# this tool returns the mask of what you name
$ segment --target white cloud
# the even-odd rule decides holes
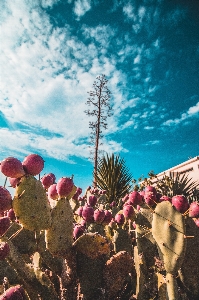
[[[10,1],[3,11],[4,20],[0,34],[0,39],[4,41],[4,46],[1,50],[0,61],[1,67],[0,100],[1,110],[9,124],[10,130],[1,129],[1,145],[10,152],[29,153],[29,148],[47,152],[49,156],[56,156],[61,159],[71,155],[89,157],[86,144],[81,144],[81,139],[88,139],[90,132],[89,121],[84,112],[87,108],[85,104],[88,96],[87,91],[91,90],[93,82],[97,75],[104,74],[110,78],[108,86],[112,93],[112,102],[114,106],[114,116],[109,119],[107,134],[115,131],[120,113],[120,104],[123,97],[122,92],[118,86],[122,79],[125,84],[125,76],[116,67],[116,62],[113,57],[106,57],[98,48],[94,42],[87,45],[72,36],[68,25],[62,28],[53,28],[48,16],[37,6],[32,7],[33,3],[25,2],[19,7],[15,1]],[[96,41],[102,41],[104,36],[108,42],[108,36],[114,37],[114,30],[105,26],[90,31]],[[57,1],[46,1],[44,5],[52,5]],[[29,128],[29,132],[21,130],[21,125]],[[45,132],[50,134],[54,138],[47,139]],[[112,147],[119,149],[117,143],[111,143]],[[42,134],[36,134],[40,130]],[[104,148],[109,146],[104,144]],[[97,36],[100,32],[101,37]],[[58,133],[60,137],[56,137]]]
[[[74,8],[74,12],[78,18],[82,17],[85,13],[91,9],[91,0],[76,0],[75,3]]]
[[[160,144],[160,141],[158,140],[153,140],[149,141],[143,145],[147,146]]]
[[[41,5],[43,8],[47,8],[52,7],[60,1],[61,0],[41,0]]]
[[[183,123],[184,125],[189,124],[189,120],[192,118],[196,118],[199,117],[199,102],[194,106],[190,107],[187,111],[188,112],[182,113],[180,118],[170,119],[164,122],[163,125],[164,126],[174,126]]]
[[[136,16],[133,5],[132,5],[129,3],[127,4],[123,7],[124,16],[125,14],[127,18],[132,19],[135,21],[137,17]]]
[[[145,126],[144,129],[147,130],[151,130],[155,128],[152,126]]]

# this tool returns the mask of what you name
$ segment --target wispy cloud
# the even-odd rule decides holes
[[[199,118],[199,101],[197,104],[191,107],[187,110],[187,112],[181,114],[180,118],[170,119],[164,122],[163,125],[164,126],[173,126],[182,124],[187,125],[191,119],[198,118]]]
[[[143,145],[148,146],[160,144],[160,141],[158,140],[153,140],[149,141]]]
[[[163,128],[187,122],[198,116],[199,102],[188,109],[175,119],[168,117],[170,110],[161,98],[163,94],[158,94],[162,87],[167,85],[169,80],[173,80],[172,62],[166,63],[168,56],[172,58],[172,49],[167,47],[164,31],[171,21],[170,30],[185,18],[186,12],[179,7],[163,12],[163,0],[155,1],[115,1],[113,7],[106,12],[100,23],[96,25],[95,18],[86,23],[86,16],[90,15],[91,10],[100,14],[100,1],[81,0],[48,0],[20,1],[20,7],[16,0],[3,1],[3,8],[0,12],[1,27],[0,38],[3,43],[0,55],[1,72],[0,93],[0,103],[3,116],[4,126],[0,131],[1,144],[5,145],[6,150],[25,154],[32,150],[37,149],[42,153],[46,153],[51,157],[73,161],[73,156],[85,158],[89,156],[88,145],[90,130],[88,125],[89,121],[84,112],[87,108],[85,104],[88,96],[87,91],[92,90],[92,84],[97,75],[105,74],[109,80],[108,85],[111,92],[111,103],[113,107],[113,116],[108,119],[108,129],[105,133],[103,144],[104,151],[120,152],[127,151],[121,142],[112,141],[112,135],[136,132],[143,130],[149,134],[154,129],[159,128],[164,119]],[[71,10],[70,18],[65,18],[65,14],[60,18],[65,21],[60,28],[52,7],[58,8],[59,3]],[[120,21],[111,22],[118,10],[120,14]],[[149,141],[152,146],[159,141]]]

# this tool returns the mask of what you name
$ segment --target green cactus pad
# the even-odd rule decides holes
[[[118,228],[114,230],[113,242],[114,246],[114,250],[116,253],[122,251],[126,251],[130,254],[132,254],[132,242],[130,234],[125,230],[121,228]]]
[[[157,249],[156,242],[152,234],[152,232],[151,227],[152,229],[153,210],[146,205],[144,204],[140,209],[139,213],[137,214],[135,222],[136,224],[136,231],[137,245],[139,253],[139,254],[142,253],[146,254],[145,257],[145,261],[148,268],[153,266],[154,264],[154,256],[156,255]]]
[[[189,292],[190,296],[190,298],[195,299],[199,299],[199,264],[198,266],[199,258],[199,253],[198,249],[199,245],[199,229],[196,225],[193,219],[189,217],[188,216],[185,220],[186,225],[187,243],[185,258],[179,271],[180,278],[182,282],[186,288]]]
[[[106,263],[104,268],[103,275],[104,280],[105,284],[105,288],[109,297],[115,297],[117,294],[122,288],[124,284],[125,280],[128,275],[132,270],[134,267],[133,260],[129,253],[125,251],[121,251],[111,257]]]
[[[22,254],[31,254],[35,251],[36,247],[35,233],[34,232],[21,227],[17,222],[13,222],[9,229],[8,229],[6,233],[6,237],[9,238],[12,236],[12,241],[13,245],[17,247],[18,251]],[[16,233],[16,237],[15,235]]]
[[[98,257],[93,259],[86,255],[78,251],[77,256],[77,275],[79,280],[81,292],[83,295],[84,299],[91,300],[96,299],[101,299],[100,296],[101,291],[103,287],[103,270],[106,260],[106,256],[102,255]]]
[[[153,236],[157,243],[160,253],[159,253],[161,258],[164,262],[165,269],[167,272],[175,275],[181,266],[184,259],[186,247],[185,230],[185,225],[184,218],[181,213],[176,210],[169,201],[165,201],[158,204],[155,209],[153,216],[152,227],[152,232]]]
[[[15,214],[17,218],[24,228],[33,231],[37,230],[38,231],[50,228],[51,222],[51,208],[48,202],[45,189],[43,187],[41,182],[31,175],[26,176],[22,177],[20,182],[15,191],[15,195],[13,201],[13,207]]]
[[[64,256],[72,246],[73,240],[73,212],[69,202],[67,198],[62,198],[58,200],[57,204],[52,210],[52,224],[50,228],[45,232],[46,248],[50,251],[52,255],[59,256]]]
[[[110,245],[107,239],[99,234],[95,233],[85,233],[76,240],[73,245],[77,252],[80,252],[89,257],[92,259],[95,259],[101,256],[102,255],[108,255],[110,252]]]

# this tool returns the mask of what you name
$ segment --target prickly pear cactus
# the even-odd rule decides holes
[[[6,236],[8,238],[12,238],[12,241],[13,245],[17,247],[19,252],[22,254],[31,254],[36,250],[36,246],[35,233],[32,231],[28,230],[24,228],[16,222],[13,222],[8,230],[7,229]]]
[[[166,276],[167,288],[168,300],[178,300],[178,292],[176,278],[177,273],[181,266],[183,262],[185,254],[186,248],[186,241],[185,224],[183,215],[175,209],[169,201],[165,201],[158,204],[157,205],[154,212],[152,224],[152,232],[153,236],[157,243],[161,259],[164,261],[164,266],[167,273]]]
[[[134,258],[136,273],[137,280],[135,281],[137,282],[136,287],[136,296],[138,300],[148,300],[148,295],[145,286],[145,284],[147,280],[148,271],[143,253],[139,253],[138,247],[136,246],[134,246]]]
[[[68,199],[66,198],[62,198],[57,201],[57,205],[52,209],[52,223],[51,227],[47,230],[45,232],[46,248],[50,251],[52,255],[64,257],[67,253],[69,249],[71,249],[73,241],[73,212]]]
[[[77,256],[77,274],[80,285],[81,295],[82,293],[84,297],[83,299],[90,300],[97,299],[95,300],[100,299],[103,286],[103,269],[106,261],[106,257],[105,255],[101,255],[94,259],[78,251]]]
[[[74,242],[74,248],[77,254],[77,274],[79,279],[81,292],[87,300],[99,299],[102,291],[103,283],[103,269],[108,256],[110,251],[110,246],[108,240],[104,237],[99,234],[95,233],[85,233]]]
[[[151,232],[153,215],[153,210],[146,205],[144,203],[140,209],[139,213],[137,215],[135,220],[136,226],[136,231],[137,245],[139,254],[142,253],[146,254],[145,257],[145,261],[147,265],[148,268],[154,265],[154,257],[157,251],[156,242]]]
[[[186,219],[185,217],[187,239],[186,256],[178,273],[182,282],[186,288],[190,299],[195,299],[193,300],[199,299],[199,267],[198,263],[199,259],[199,253],[198,249],[199,243],[199,229],[192,218],[187,217]]]
[[[113,298],[111,297],[116,297],[118,292],[122,289],[126,279],[127,279],[128,275],[132,270],[134,267],[134,265],[132,257],[130,256],[128,252],[124,251],[120,251],[114,255],[106,262],[103,273],[104,283],[105,281],[105,287],[108,297]]]
[[[74,242],[73,246],[77,252],[82,252],[80,253],[84,254],[92,259],[95,259],[102,255],[109,255],[110,251],[110,245],[107,239],[99,234],[95,233],[86,233],[81,236]]]
[[[51,208],[48,202],[45,189],[43,187],[41,182],[31,175],[27,175],[21,178],[20,182],[16,188],[14,197],[13,202],[13,207],[15,214],[17,218],[24,228],[29,230],[36,231],[44,230],[49,228],[51,224]]]
[[[131,256],[132,252],[132,243],[130,234],[125,230],[122,228],[118,228],[114,230],[113,240],[114,250],[116,253],[122,251],[127,251]]]

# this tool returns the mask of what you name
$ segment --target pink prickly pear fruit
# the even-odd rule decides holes
[[[110,207],[116,207],[116,203],[117,202],[113,201],[110,203]]]
[[[122,202],[125,202],[129,200],[129,194],[125,195],[122,199]]]
[[[140,191],[139,194],[141,195],[143,202],[144,200],[145,191],[143,190],[144,191]]]
[[[72,190],[74,185],[73,180],[72,178],[67,177],[63,177],[59,179],[57,183],[57,191],[59,196],[62,197],[66,197],[70,194]]]
[[[44,167],[44,161],[42,157],[40,155],[36,154],[29,154],[29,155],[25,157],[22,163],[24,169],[26,173],[34,176],[40,174]]]
[[[90,195],[92,196],[89,196],[87,200],[87,204],[93,207],[96,205],[97,201],[97,197],[94,195]]]
[[[123,214],[125,218],[130,219],[134,216],[135,212],[133,206],[131,205],[126,205],[124,206],[123,207]]]
[[[2,214],[2,212],[9,210],[12,206],[12,197],[9,191],[4,187],[0,186],[0,214]]]
[[[56,184],[52,184],[48,189],[48,199],[57,200],[59,196],[57,190],[57,184],[55,183]]]
[[[197,227],[199,227],[199,219],[195,219],[194,221]]]
[[[75,213],[81,217],[82,216],[83,206],[80,206],[76,211]]]
[[[194,218],[199,218],[199,202],[195,201],[191,203],[189,209],[189,217]]]
[[[145,203],[149,205],[150,206],[154,206],[152,205],[156,204],[157,199],[156,198],[156,194],[155,194],[152,192],[145,192],[144,199]]]
[[[81,226],[86,227],[86,221],[83,219],[80,224]]]
[[[104,195],[108,192],[105,190],[101,190],[99,193],[99,194]]]
[[[177,196],[173,196],[172,199],[172,204],[179,212],[183,214],[184,213],[188,210],[189,206],[189,205],[188,201],[186,197],[182,195],[175,195]]]
[[[100,224],[104,221],[105,215],[105,214],[104,210],[96,209],[94,212],[94,221],[99,224]]]
[[[13,223],[16,219],[15,213],[12,207],[7,213],[7,216]]]
[[[44,175],[41,179],[42,184],[45,189],[48,189],[51,185],[55,183],[55,175],[51,173]]]
[[[115,222],[119,225],[123,225],[125,221],[125,219],[124,214],[118,213],[115,215]]]
[[[134,220],[132,224],[134,229],[136,229],[136,222]]]
[[[17,286],[13,286],[6,290],[2,296],[2,299],[9,300],[24,300],[26,299],[25,292],[22,286],[18,285]]]
[[[145,193],[151,192],[155,194],[157,193],[156,188],[153,186],[151,186],[149,185],[145,187]]]
[[[86,222],[92,222],[93,220],[94,213],[94,209],[90,206],[84,206],[82,212],[82,216]]]
[[[0,217],[0,236],[2,236],[7,230],[10,226],[10,218],[6,216],[4,217]]]
[[[0,260],[4,260],[9,254],[10,250],[10,248],[7,242],[0,242]]]
[[[16,158],[12,157],[8,157],[1,161],[0,168],[1,171],[5,176],[15,178],[19,178],[25,175],[25,170],[24,172],[23,166],[21,162],[21,161]]]
[[[77,224],[76,224],[73,230],[73,236],[75,240],[81,236],[85,231],[85,227],[81,225]]]
[[[95,193],[93,194],[98,194],[99,193],[99,189],[95,188],[94,188],[93,192]]]
[[[162,195],[161,193],[156,193],[156,200],[158,203],[163,202],[159,199],[161,199]]]
[[[108,210],[106,210],[104,211],[105,215],[103,222],[104,225],[108,225],[111,221],[113,217],[111,212]]]
[[[112,217],[112,219],[108,225],[110,225],[108,226],[114,229],[118,228],[117,227],[117,224],[114,217],[113,219]]]
[[[51,173],[48,173],[48,175],[50,175],[53,179],[53,185],[55,183],[56,179],[56,178],[55,174]]]
[[[16,187],[20,182],[20,178],[16,178],[8,177],[9,182],[11,186],[11,187],[16,188]]]
[[[139,205],[142,203],[142,197],[139,192],[135,191],[134,191],[130,193],[129,196],[129,200],[130,200],[132,205],[134,206]]]
[[[126,201],[123,205],[124,206],[128,205],[132,205],[132,203],[130,199]]]
[[[82,188],[78,187],[77,188],[76,192],[78,196],[82,193]]]
[[[172,202],[172,198],[168,196],[164,195],[162,195],[159,201],[160,202],[165,201],[169,201],[171,203]]]

